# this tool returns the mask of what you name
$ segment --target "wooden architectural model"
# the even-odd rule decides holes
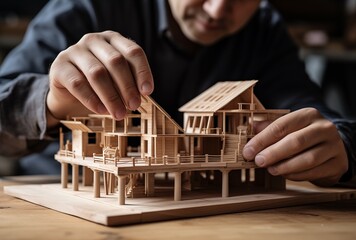
[[[82,166],[82,181],[85,186],[93,186],[94,197],[100,197],[100,190],[104,185],[105,194],[118,193],[119,204],[124,205],[126,197],[135,197],[154,196],[162,183],[173,182],[169,186],[174,195],[174,200],[179,202],[182,198],[182,190],[192,191],[204,189],[221,192],[221,196],[225,198],[237,189],[250,188],[248,189],[280,190],[285,188],[285,182],[284,178],[271,176],[265,169],[256,168],[254,162],[246,162],[242,156],[242,150],[247,141],[254,136],[253,127],[254,121],[267,120],[273,120],[288,112],[288,110],[266,110],[255,96],[253,91],[257,80],[249,81],[219,82],[183,106],[179,110],[184,113],[184,128],[180,127],[151,97],[142,96],[142,103],[137,111],[128,113],[122,121],[117,121],[108,115],[98,115],[94,114],[87,117],[74,117],[69,121],[60,121],[71,130],[71,139],[64,139],[64,134],[60,133],[60,149],[54,158],[61,163],[62,168],[61,183],[65,189],[68,185],[68,165],[72,165],[72,186],[74,191],[78,191],[79,185],[79,166]]]

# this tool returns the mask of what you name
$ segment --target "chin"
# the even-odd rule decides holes
[[[206,46],[211,45],[219,41],[222,37],[213,36],[215,37],[213,37],[197,35],[193,35],[189,37],[190,40],[198,44]]]
[[[199,43],[199,44],[207,46],[212,45],[216,43],[220,40],[222,39],[220,38],[215,38],[213,39],[201,39],[196,41]]]

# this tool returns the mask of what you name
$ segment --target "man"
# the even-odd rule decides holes
[[[254,92],[267,108],[289,108],[294,111],[272,123],[262,123],[255,126],[258,133],[244,148],[243,155],[249,161],[255,160],[258,166],[267,167],[272,175],[282,175],[291,180],[308,180],[319,185],[332,185],[342,181],[349,181],[354,174],[355,160],[355,135],[352,131],[353,125],[326,108],[322,102],[317,87],[309,80],[298,57],[297,49],[290,40],[280,17],[266,1],[254,0],[147,0],[96,1],[72,0],[68,1],[51,1],[33,22],[22,44],[10,54],[2,66],[0,73],[1,80],[0,103],[2,112],[0,130],[3,138],[22,143],[15,150],[24,154],[33,150],[33,146],[39,146],[52,131],[58,127],[59,119],[63,119],[68,115],[82,115],[92,112],[111,115],[117,119],[122,119],[127,109],[134,110],[140,105],[140,94],[151,95],[179,122],[181,116],[177,112],[178,107],[216,82],[226,80],[260,79]],[[25,145],[31,139],[39,144]],[[9,149],[7,155],[13,154]],[[3,144],[1,151],[5,152]]]

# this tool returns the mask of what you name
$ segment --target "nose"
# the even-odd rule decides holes
[[[230,0],[206,0],[203,4],[203,9],[211,18],[215,19],[219,19],[223,17],[227,14],[228,10],[228,1]]]

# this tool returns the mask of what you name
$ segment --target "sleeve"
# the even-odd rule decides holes
[[[349,169],[341,178],[339,182],[347,182],[356,176],[356,121],[351,121],[343,118],[337,113],[328,108],[324,102],[320,89],[308,76],[305,71],[305,67],[303,63],[300,59],[298,49],[291,39],[283,22],[279,14],[272,9],[268,4],[261,15],[259,24],[267,24],[268,27],[261,28],[259,39],[263,39],[264,42],[257,45],[261,48],[254,52],[263,53],[258,56],[263,56],[258,62],[259,65],[254,67],[260,70],[259,74],[261,80],[258,86],[256,86],[256,92],[263,103],[269,108],[287,108],[293,111],[301,108],[310,107],[318,109],[324,117],[328,119],[335,124],[344,143],[348,155]]]
[[[49,84],[48,71],[52,62],[59,52],[78,41],[85,33],[95,31],[96,29],[95,15],[93,10],[89,1],[67,0],[69,1],[53,0],[48,3],[30,24],[23,40],[21,44],[11,52],[5,59],[0,68],[0,156],[5,156],[24,155],[37,150],[37,147],[45,144],[49,140],[46,136],[46,98],[49,88]]]

